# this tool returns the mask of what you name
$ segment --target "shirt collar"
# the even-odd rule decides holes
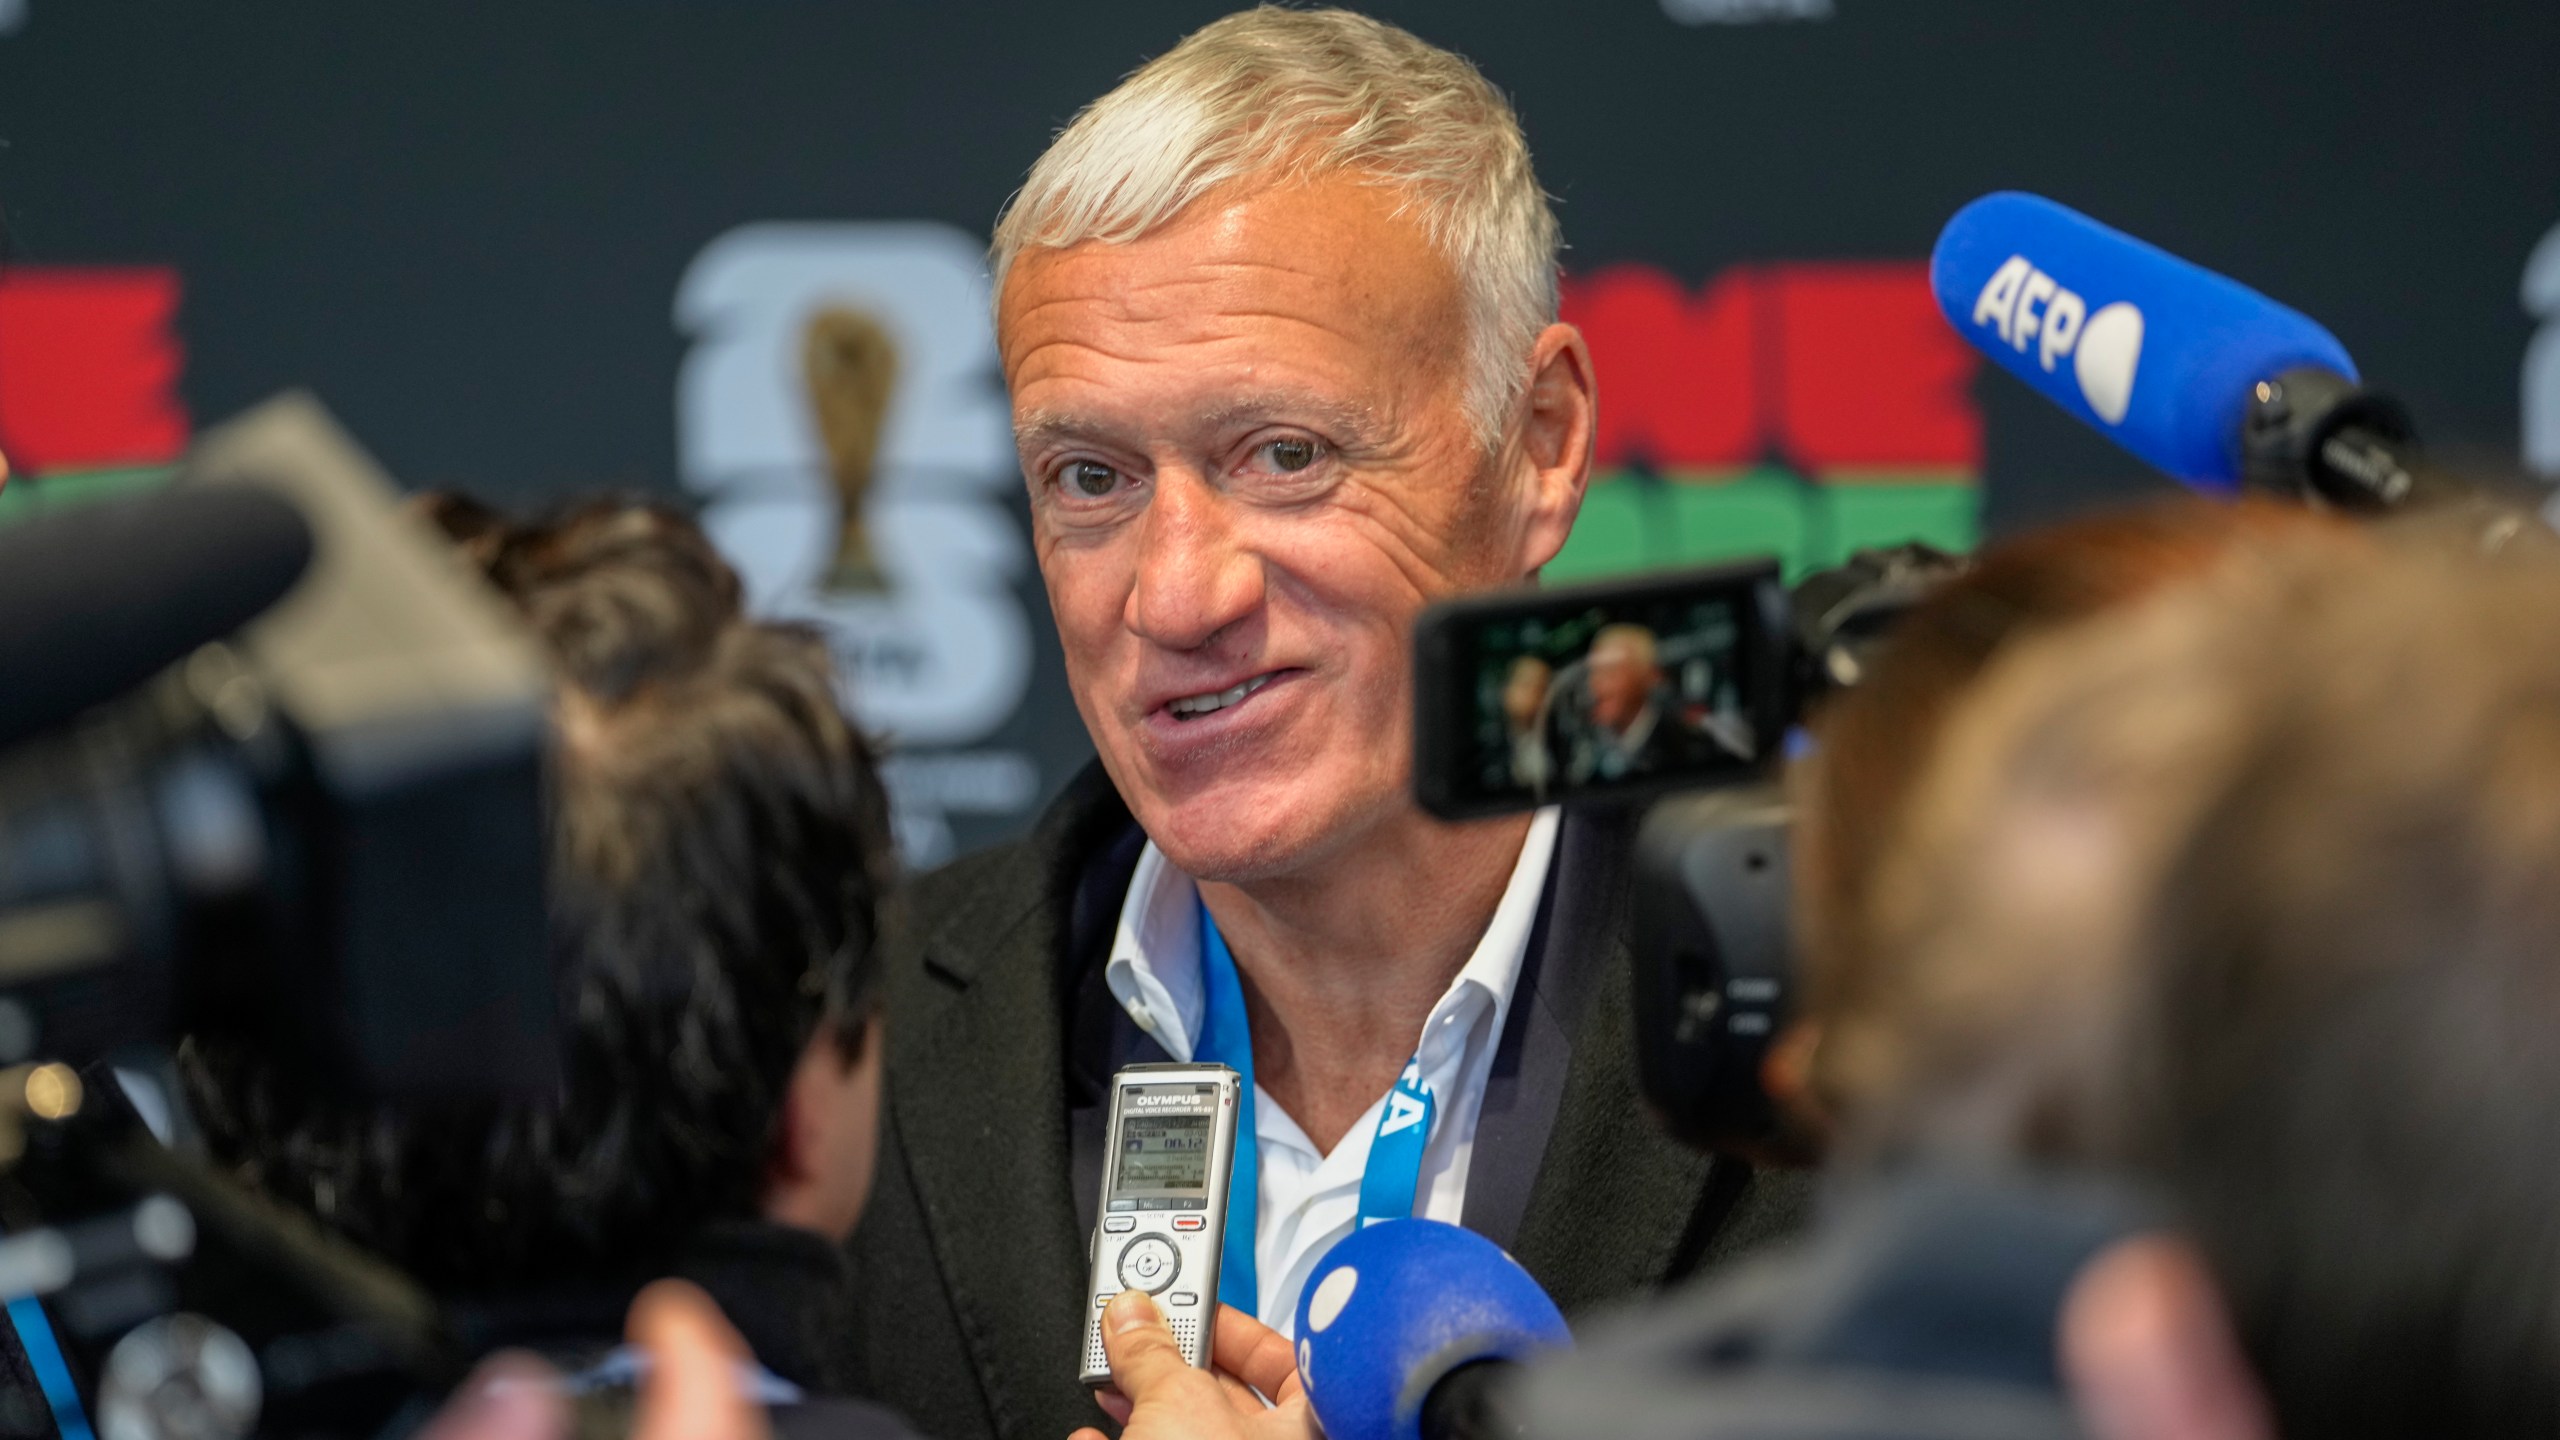
[[[1176,869],[1151,839],[1141,851],[1121,909],[1105,979],[1114,996],[1135,1021],[1176,1061],[1188,1063],[1202,1026],[1205,1002],[1195,880]]]
[[[1195,881],[1175,868],[1151,839],[1142,850],[1124,900],[1104,978],[1115,999],[1174,1060],[1189,1062],[1202,1025],[1205,1003]],[[1490,1002],[1492,1032],[1498,1036],[1517,982],[1556,844],[1561,812],[1554,806],[1536,811],[1505,891],[1477,947],[1427,1020],[1422,1040],[1427,1063],[1436,1047],[1434,1035],[1478,997]],[[1475,1026],[1455,1024],[1459,1044]]]
[[[1447,1018],[1454,1018],[1470,991],[1490,1001],[1489,1036],[1499,1037],[1523,964],[1552,861],[1560,822],[1560,810],[1552,805],[1536,812],[1511,876],[1494,914],[1465,966],[1427,1020],[1421,1049],[1428,1069],[1434,1048],[1442,1044],[1435,1033]],[[1457,1043],[1464,1043],[1471,1027],[1461,1018],[1451,1029]]]

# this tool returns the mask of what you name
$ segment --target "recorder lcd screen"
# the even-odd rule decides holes
[[[1177,1193],[1206,1191],[1208,1177],[1212,1114],[1199,1112],[1152,1112],[1140,1110],[1124,1113],[1121,1123],[1121,1152],[1114,1189],[1119,1192]]]

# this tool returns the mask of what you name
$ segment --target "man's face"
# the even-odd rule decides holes
[[[998,324],[1041,567],[1062,639],[1071,687],[1106,768],[1149,835],[1189,874],[1230,881],[1287,873],[1337,851],[1409,802],[1410,624],[1428,600],[1522,575],[1548,557],[1519,512],[1534,473],[1511,444],[1488,457],[1474,439],[1462,401],[1467,334],[1458,279],[1386,188],[1343,177],[1206,197],[1166,228],[1134,242],[1025,251],[1007,276]]]
[[[1633,644],[1605,638],[1594,646],[1587,658],[1592,718],[1612,730],[1623,731],[1635,722],[1659,680],[1658,668]]]

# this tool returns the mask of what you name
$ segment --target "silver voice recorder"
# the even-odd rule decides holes
[[[1140,1064],[1121,1069],[1113,1078],[1103,1186],[1094,1236],[1081,1380],[1090,1387],[1108,1386],[1112,1379],[1102,1340],[1102,1308],[1125,1289],[1150,1293],[1190,1364],[1204,1369],[1211,1365],[1215,1310],[1240,1102],[1240,1076],[1217,1064]]]

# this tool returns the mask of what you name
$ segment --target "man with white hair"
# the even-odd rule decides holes
[[[1447,825],[1412,800],[1410,625],[1427,602],[1533,576],[1565,543],[1588,482],[1596,387],[1586,346],[1557,316],[1557,229],[1509,104],[1467,61],[1352,13],[1261,8],[1216,21],[1085,109],[1033,168],[995,234],[996,323],[1041,563],[1077,704],[1100,755],[1024,843],[959,862],[915,887],[910,948],[892,964],[891,1127],[876,1202],[856,1246],[867,1310],[856,1344],[874,1393],[940,1436],[1052,1440],[1094,1416],[1076,1378],[1110,1074],[1132,1061],[1219,1060],[1251,1077],[1219,1293],[1156,1296],[1175,1324],[1226,1301],[1286,1334],[1307,1274],[1331,1243],[1369,1221],[1408,1214],[1467,1224],[1508,1246],[1569,1312],[1697,1269],[1792,1220],[1798,1189],[1676,1148],[1641,1113],[1630,1046],[1623,829],[1557,812]]]

